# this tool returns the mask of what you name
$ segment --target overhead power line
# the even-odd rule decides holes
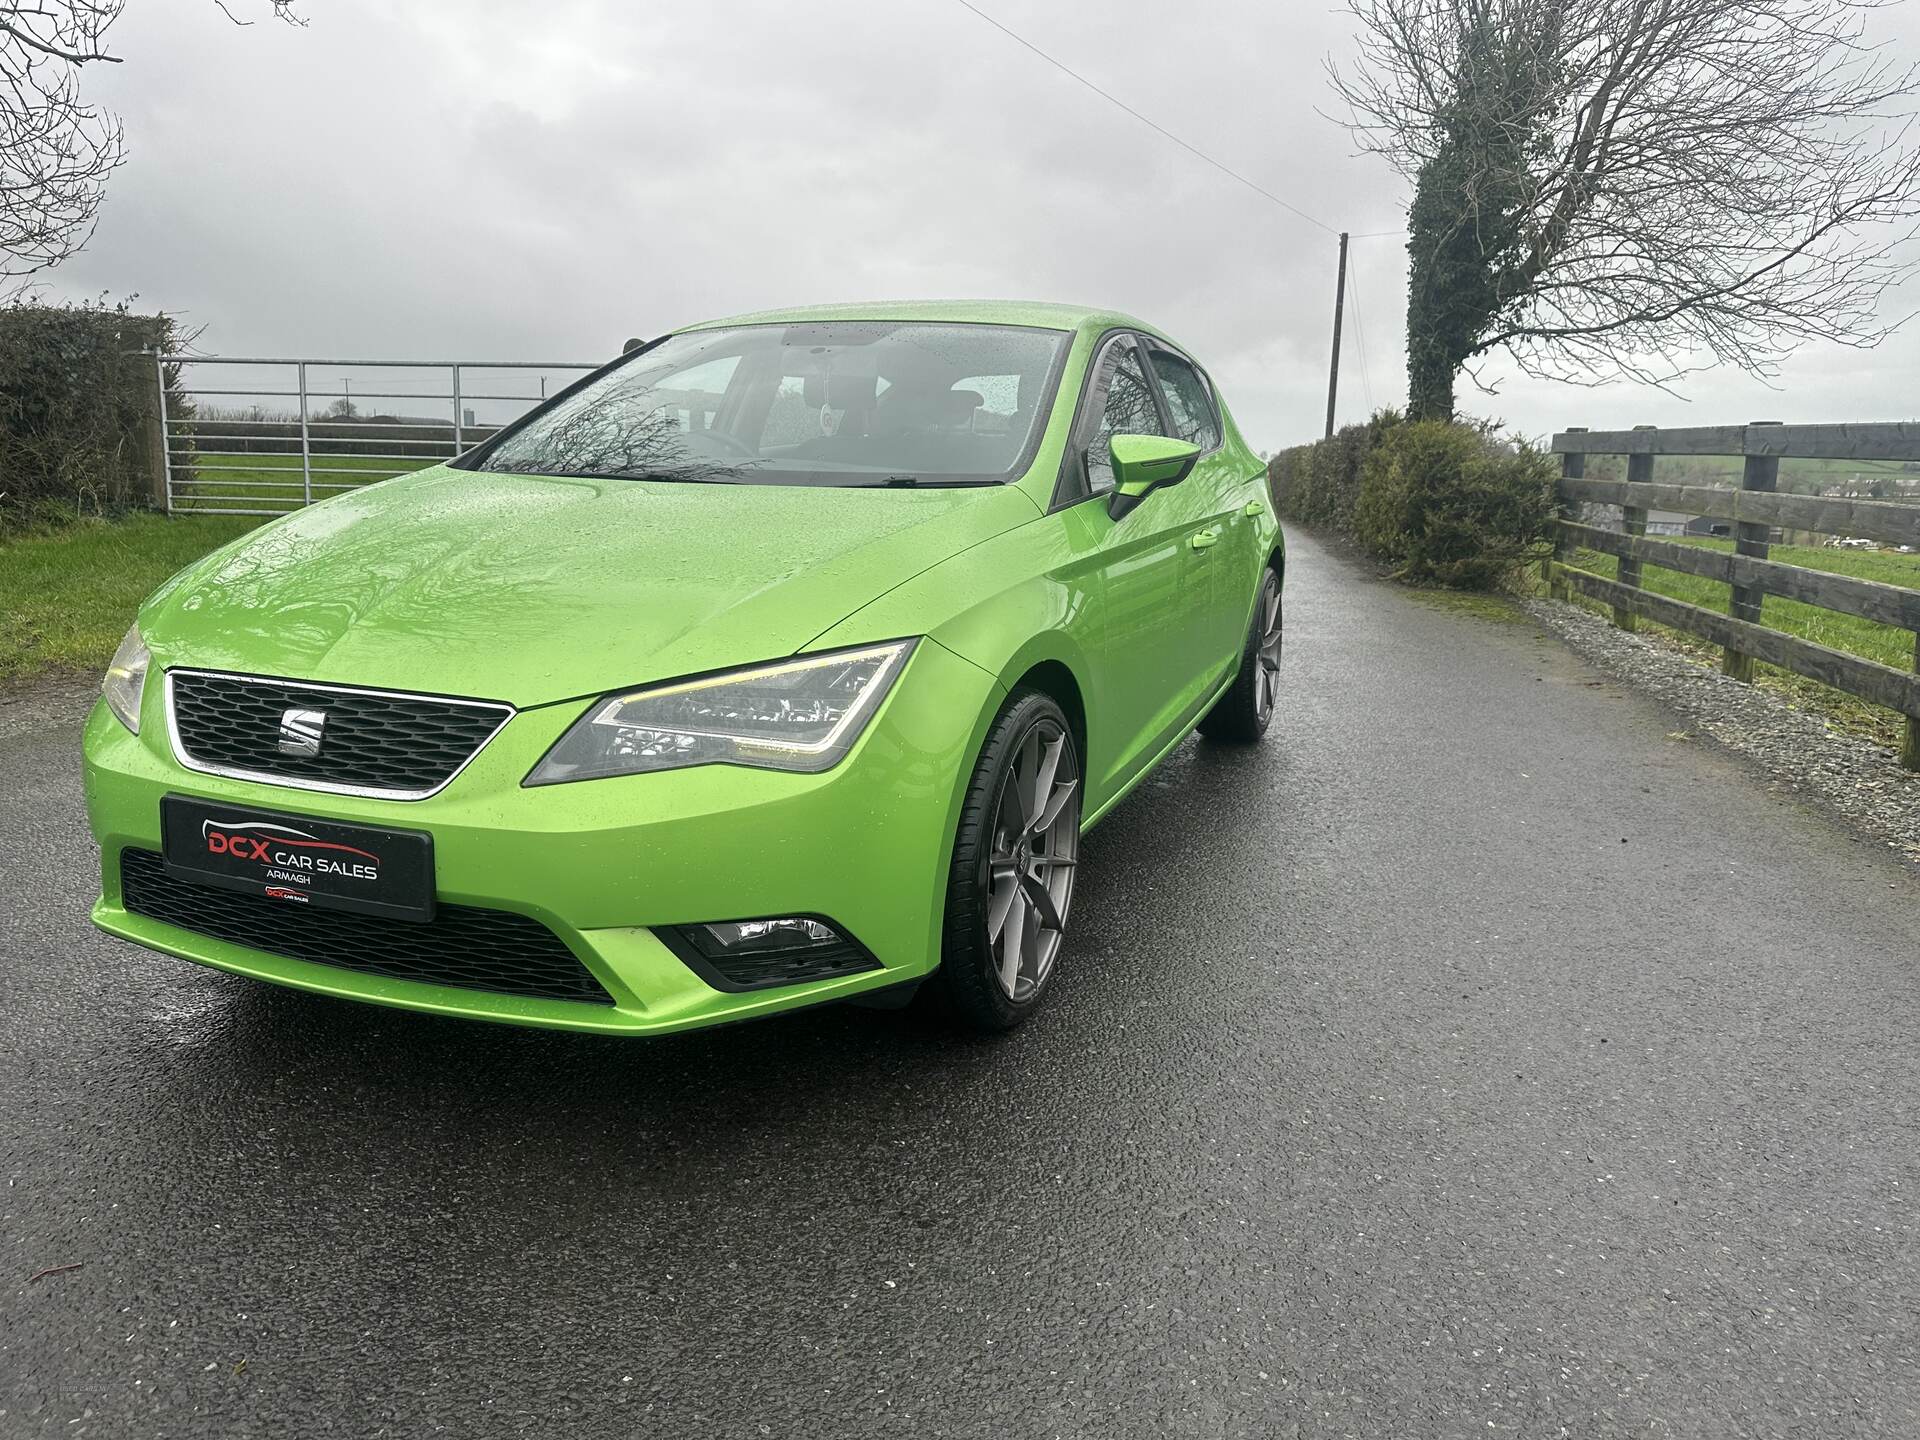
[[[1367,409],[1366,415],[1369,420],[1376,409],[1370,381],[1370,369],[1365,340],[1365,326],[1357,295],[1357,264],[1350,269],[1348,280],[1348,303],[1353,312],[1353,325],[1360,365],[1362,388],[1366,397]]]
[[[1201,160],[1283,209],[1330,234],[1337,233],[1335,229],[1252,180],[1166,128],[1007,26],[968,0],[955,0],[964,8],[1058,70]]]

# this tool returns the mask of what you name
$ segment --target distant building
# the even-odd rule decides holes
[[[1663,510],[1648,510],[1645,533],[1650,536],[1695,536],[1727,538],[1732,536],[1732,523],[1723,519]]]
[[[1648,510],[1645,533],[1650,536],[1678,536],[1685,533],[1690,522],[1695,518],[1682,513],[1663,510]]]
[[[1697,516],[1689,518],[1684,527],[1683,533],[1689,536],[1698,536],[1720,538],[1731,538],[1733,531],[1733,522],[1719,518],[1704,516]]]
[[[1649,509],[1646,515],[1645,534],[1650,537],[1733,538],[1733,522],[1720,517],[1698,516],[1667,510]],[[1618,506],[1593,507],[1587,523],[1615,532],[1623,530],[1623,518]],[[1769,537],[1770,543],[1780,543],[1780,529],[1774,526]]]

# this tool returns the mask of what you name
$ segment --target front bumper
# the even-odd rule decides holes
[[[335,996],[476,1019],[610,1033],[661,1033],[750,1018],[893,986],[925,975],[938,964],[941,913],[955,821],[967,773],[999,698],[993,677],[930,640],[918,644],[898,682],[848,758],[827,773],[802,775],[722,765],[526,789],[520,781],[588,703],[576,701],[520,711],[439,795],[408,802],[338,795],[215,777],[186,770],[171,755],[157,673],[148,681],[138,737],[96,704],[85,733],[85,791],[91,829],[101,848],[102,894],[91,916],[101,929],[134,943],[243,975]],[[367,974],[243,947],[129,911],[122,901],[120,859],[123,849],[160,851],[160,799],[168,793],[355,824],[428,830],[434,838],[436,896],[442,903],[524,914],[549,927],[612,997],[612,1005],[525,997]],[[662,927],[792,914],[824,915],[878,959],[879,969],[774,989],[727,994],[708,985],[654,934]]]

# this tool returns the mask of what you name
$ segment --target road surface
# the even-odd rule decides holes
[[[1285,701],[1267,748],[1250,755],[1190,743],[1088,841],[1069,950],[1050,1010],[1011,1039],[959,1040],[895,1015],[839,1009],[660,1042],[620,1042],[445,1022],[281,992],[110,942],[86,926],[95,859],[83,825],[73,716],[0,743],[0,1436],[107,1436],[1824,1436],[1920,1434],[1920,1260],[1914,1252],[1920,889],[1913,872],[1789,801],[1531,627],[1457,612],[1383,585],[1298,537],[1289,578]]]

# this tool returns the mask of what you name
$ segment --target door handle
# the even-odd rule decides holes
[[[1249,517],[1258,517],[1266,512],[1266,507],[1263,502],[1256,500],[1247,504],[1243,513]]]
[[[1203,551],[1215,545],[1220,537],[1218,529],[1208,529],[1193,534],[1190,538],[1190,546],[1197,551]]]

